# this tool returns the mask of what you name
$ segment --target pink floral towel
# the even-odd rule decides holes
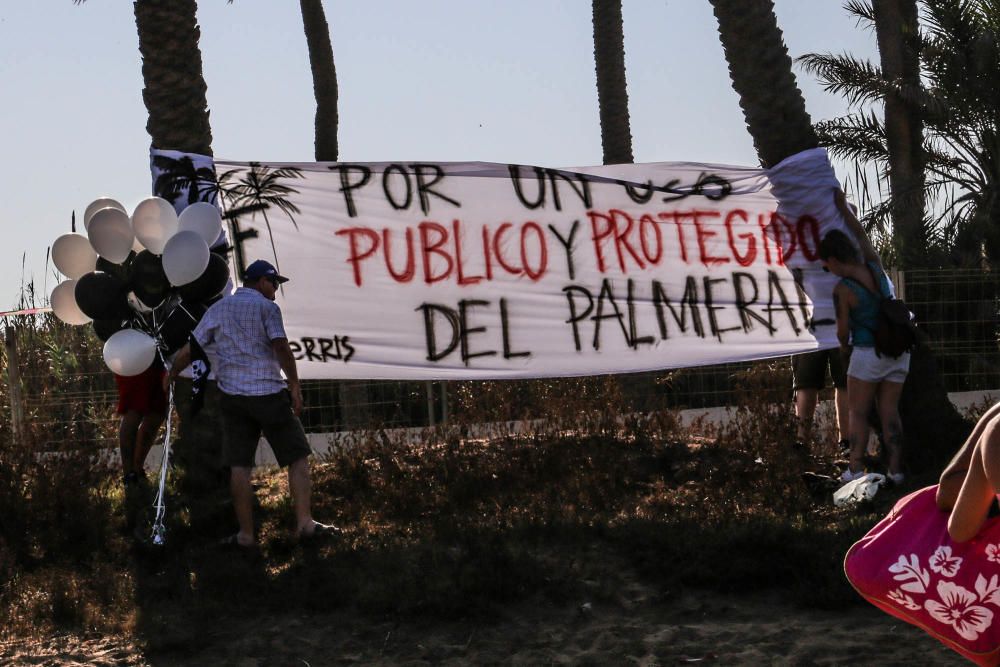
[[[921,628],[946,645],[979,665],[1000,665],[1000,518],[991,518],[974,540],[959,544],[952,542],[947,533],[948,514],[938,510],[935,500],[936,485],[917,491],[901,499],[890,513],[849,550],[845,559],[845,572],[850,582],[863,597],[884,611]]]

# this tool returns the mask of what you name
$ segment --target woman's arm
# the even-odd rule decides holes
[[[954,506],[970,465],[974,450],[988,424],[1000,415],[1000,402],[987,410],[979,420],[968,438],[941,474],[936,497],[938,507],[943,511],[950,511]]]
[[[987,422],[980,437],[973,447],[964,481],[958,493],[948,524],[949,535],[955,542],[962,542],[971,539],[979,532],[989,513],[989,509],[1000,490],[1000,418],[995,417]]]
[[[879,267],[882,268],[881,260],[863,227],[857,218],[853,209],[847,202],[843,191],[838,188],[834,191],[835,202],[848,228],[859,245],[865,262],[876,262]]]
[[[984,468],[981,441],[972,448],[970,464],[948,520],[948,534],[956,542],[964,542],[976,536],[988,516],[989,508],[996,492],[990,483]]]
[[[850,334],[849,323],[852,293],[841,281],[835,288],[833,296],[836,312],[836,317],[837,337],[842,349],[849,347],[850,339]]]

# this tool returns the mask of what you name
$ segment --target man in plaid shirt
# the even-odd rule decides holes
[[[196,343],[207,350],[222,395],[221,406],[224,430],[223,441],[223,460],[231,468],[230,485],[239,532],[225,539],[225,544],[250,548],[256,544],[253,528],[251,475],[257,446],[262,432],[271,446],[279,465],[288,469],[289,490],[295,507],[297,536],[303,540],[336,532],[337,528],[316,522],[311,515],[311,481],[307,458],[311,453],[299,416],[303,402],[296,364],[285,333],[280,308],[274,301],[278,286],[289,279],[280,275],[272,264],[258,259],[247,268],[242,286],[231,296],[212,305],[202,318],[192,335]],[[190,342],[177,355],[164,383],[168,385],[192,360]]]

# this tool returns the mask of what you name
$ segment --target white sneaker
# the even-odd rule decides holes
[[[863,470],[857,472],[853,472],[848,468],[842,472],[839,479],[843,482],[850,482],[861,478],[867,473]]]

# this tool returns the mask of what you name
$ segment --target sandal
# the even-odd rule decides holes
[[[342,530],[338,527],[317,522],[314,522],[314,527],[312,532],[308,534],[301,532],[298,533],[298,538],[301,543],[313,543],[333,537],[337,537],[342,534]]]

